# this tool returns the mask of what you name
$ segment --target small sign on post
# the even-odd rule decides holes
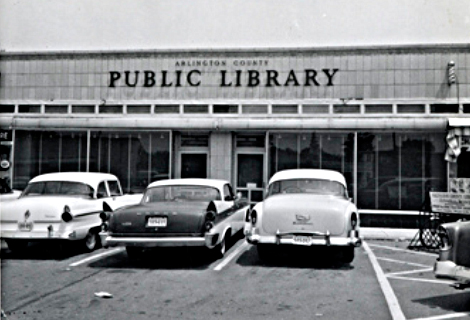
[[[459,193],[437,192],[430,192],[431,210],[433,212],[439,213],[454,214],[465,214],[470,215],[470,193]]]

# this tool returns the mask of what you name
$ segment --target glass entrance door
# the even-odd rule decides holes
[[[237,153],[237,192],[241,192],[249,201],[251,205],[263,200],[263,188],[264,166],[264,154],[253,154]]]
[[[181,178],[207,178],[207,153],[181,153]]]

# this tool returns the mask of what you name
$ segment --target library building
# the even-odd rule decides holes
[[[412,214],[420,211],[429,191],[448,191],[449,178],[470,178],[470,44],[440,45],[266,49],[113,51],[0,52],[0,104],[1,176],[12,188],[22,190],[31,178],[48,172],[105,172],[118,175],[125,193],[141,193],[149,183],[160,179],[196,177],[226,179],[253,204],[262,200],[269,179],[276,171],[298,168],[332,169],[343,173],[347,181],[349,195],[362,213],[383,213]]]

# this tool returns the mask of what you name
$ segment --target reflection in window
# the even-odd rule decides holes
[[[90,157],[90,171],[105,172],[114,174],[118,177],[125,192],[142,192],[151,182],[169,178],[169,132],[136,133],[118,132],[92,132],[91,136]]]
[[[394,133],[359,133],[358,138],[358,198],[357,204],[360,209],[405,210],[420,210],[423,205],[429,191],[446,191],[446,165],[444,160],[445,144],[443,137],[439,134],[405,133],[400,134]]]
[[[82,172],[86,171],[86,146],[87,136],[85,132],[67,132],[45,131],[28,131],[16,130],[15,136],[14,173],[13,188],[24,189],[30,179],[40,174],[55,172],[75,171]]]
[[[353,195],[353,185],[354,133],[323,133],[311,132],[309,133],[274,133],[269,136],[270,149],[269,164],[269,177],[281,170],[302,168],[317,169],[329,169],[341,172],[346,178],[349,193]]]

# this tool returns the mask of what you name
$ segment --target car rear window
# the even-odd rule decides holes
[[[218,189],[212,187],[200,186],[191,186],[186,185],[182,186],[162,186],[150,188],[147,190],[143,199],[146,203],[166,201],[206,201],[221,200],[220,193]]]
[[[29,184],[21,196],[53,195],[65,195],[76,196],[91,197],[93,194],[93,188],[88,185],[81,183],[76,182],[54,181],[49,181],[45,182],[38,182]]]
[[[268,195],[269,196],[277,194],[296,193],[307,193],[314,194],[327,195],[346,196],[346,190],[344,186],[340,183],[336,181],[327,180],[319,179],[292,179],[290,180],[285,180],[277,181],[273,183],[269,186]]]

